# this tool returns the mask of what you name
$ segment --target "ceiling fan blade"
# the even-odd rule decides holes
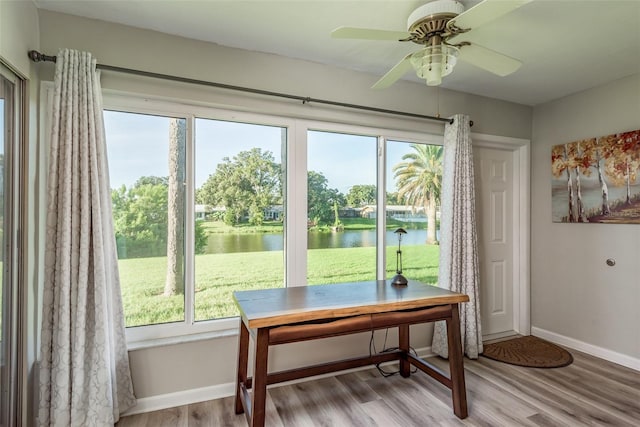
[[[405,31],[395,31],[372,29],[349,27],[343,27],[336,28],[331,34],[332,38],[349,39],[378,40],[398,41],[409,37],[409,33]]]
[[[460,50],[459,59],[466,62],[490,72],[499,76],[506,76],[516,71],[523,64],[518,60],[513,58],[479,45],[475,44],[461,46]]]
[[[450,20],[447,24],[447,28],[454,26],[461,29],[473,29],[513,11],[518,8],[532,1],[533,0],[485,0]]]
[[[412,68],[411,63],[409,59],[413,53],[407,55],[391,69],[371,87],[374,89],[382,89],[386,88],[390,86],[402,77],[408,70]]]

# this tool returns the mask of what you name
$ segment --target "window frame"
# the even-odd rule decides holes
[[[185,248],[193,248],[195,215],[195,118],[229,121],[286,128],[285,203],[284,251],[284,287],[307,286],[307,131],[317,131],[361,135],[377,138],[377,176],[378,198],[386,206],[386,141],[398,141],[410,143],[443,145],[443,134],[378,127],[303,117],[288,117],[238,109],[227,106],[222,108],[193,101],[169,100],[163,98],[103,89],[103,108],[107,110],[181,118],[187,120],[186,173],[187,178]],[[239,330],[239,317],[195,321],[194,304],[194,250],[185,250],[185,314],[184,321],[125,328],[129,350],[219,337],[237,335]],[[386,215],[377,215],[376,277],[385,279],[386,257],[385,244]]]

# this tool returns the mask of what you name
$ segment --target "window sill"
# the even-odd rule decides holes
[[[145,333],[133,335],[132,331],[127,330],[127,351],[133,351],[150,348],[181,344],[234,336],[239,335],[239,318],[237,317],[194,325],[189,328],[183,328],[178,325],[170,325],[177,327],[174,329],[163,325],[153,326]]]

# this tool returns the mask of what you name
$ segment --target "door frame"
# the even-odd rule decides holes
[[[513,160],[513,171],[512,175],[513,185],[512,211],[513,217],[512,233],[513,237],[513,274],[512,278],[513,288],[513,317],[514,333],[525,335],[531,335],[530,284],[530,140],[526,139],[474,133],[472,131],[471,136],[473,146],[485,148],[492,148],[511,151]],[[486,335],[485,339],[494,338]]]

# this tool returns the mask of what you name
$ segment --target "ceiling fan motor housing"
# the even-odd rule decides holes
[[[464,12],[464,5],[458,1],[452,0],[436,0],[419,7],[411,13],[408,19],[408,30],[412,36],[411,40],[419,44],[427,44],[430,38],[434,35],[442,34],[446,29],[447,22],[453,18]]]

